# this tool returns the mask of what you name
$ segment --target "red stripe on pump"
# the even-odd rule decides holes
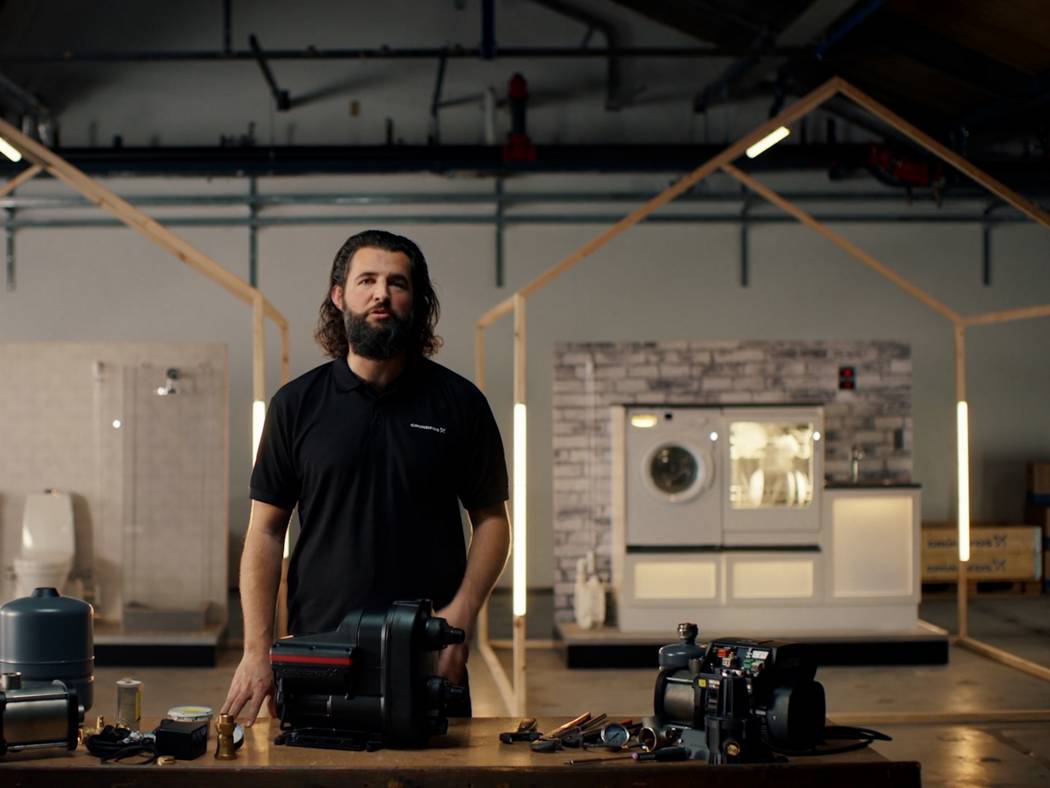
[[[352,665],[352,657],[346,657],[302,656],[295,655],[271,655],[271,662],[283,662],[307,664],[343,665],[348,666]]]

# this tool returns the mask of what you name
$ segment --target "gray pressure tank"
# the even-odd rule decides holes
[[[61,681],[77,693],[79,705],[86,711],[91,708],[93,701],[93,608],[87,603],[71,597],[62,597],[55,588],[36,588],[31,596],[13,600],[0,607],[0,673],[21,673],[23,688],[49,685],[55,680]]]

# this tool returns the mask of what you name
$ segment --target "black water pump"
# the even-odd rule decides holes
[[[273,645],[270,657],[275,679],[275,702],[283,730],[274,743],[335,749],[374,750],[384,746],[417,747],[425,745],[430,736],[447,733],[447,705],[463,698],[466,690],[436,675],[437,654],[446,646],[464,642],[465,632],[434,616],[430,600],[398,601],[388,607],[358,610],[348,613],[336,631],[277,640]]]

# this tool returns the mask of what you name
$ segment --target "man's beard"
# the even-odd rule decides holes
[[[381,323],[373,324],[368,321],[368,313],[358,314],[348,309],[344,313],[344,323],[348,342],[351,349],[355,354],[373,360],[388,360],[406,351],[411,343],[412,314],[403,318],[395,314],[390,308],[386,307],[390,317]]]

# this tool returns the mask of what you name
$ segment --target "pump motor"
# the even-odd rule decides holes
[[[446,646],[464,642],[465,631],[449,626],[445,619],[433,616],[430,600],[396,601],[388,607],[351,611],[334,632],[286,638],[274,642],[270,655],[275,681],[275,703],[283,730],[274,743],[335,749],[374,750],[384,746],[423,747],[430,736],[447,733],[447,704],[465,696],[465,690],[436,675],[437,653]]]

